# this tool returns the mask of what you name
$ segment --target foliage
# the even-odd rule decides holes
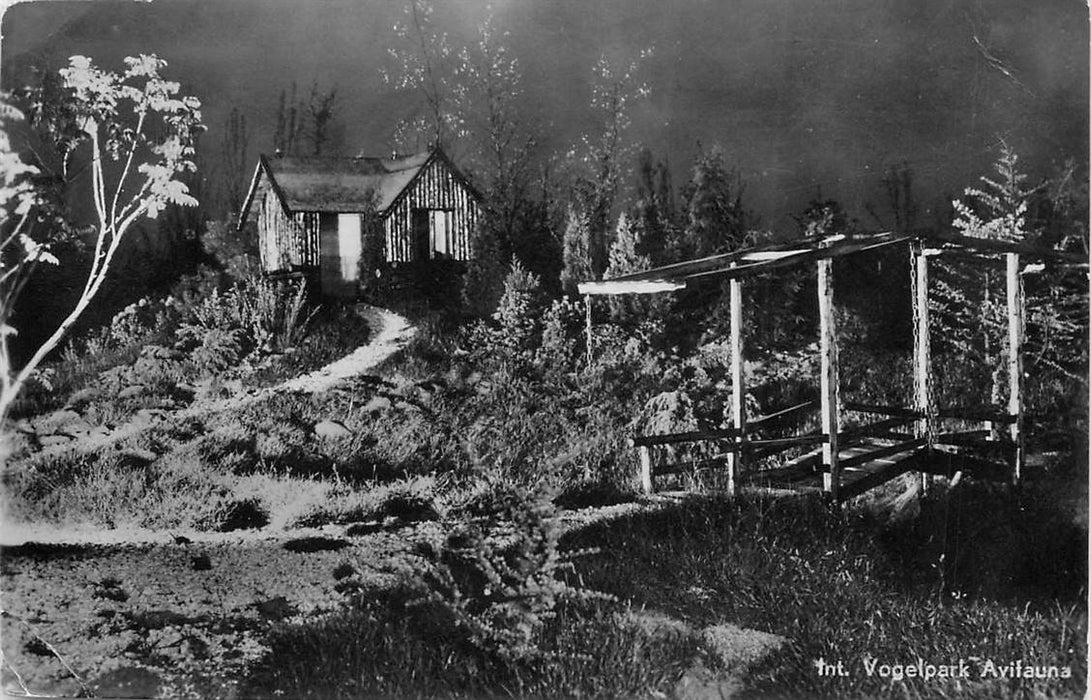
[[[549,493],[503,483],[484,485],[443,524],[443,533],[421,548],[427,564],[416,573],[423,599],[445,612],[473,646],[507,664],[536,660],[541,657],[540,640],[546,621],[556,614],[557,606],[565,601],[590,599],[599,596],[565,581],[564,574],[572,570],[572,558],[585,552],[563,552],[558,548],[560,529]]]
[[[496,310],[503,291],[503,281],[505,274],[505,267],[501,252],[500,242],[493,227],[483,224],[474,229],[471,244],[473,258],[468,264],[462,291],[462,306],[467,313],[475,317],[491,316]]]
[[[514,355],[534,350],[540,341],[540,315],[543,305],[540,278],[526,270],[518,259],[513,258],[510,269],[504,283],[504,290],[493,318],[500,326],[495,338],[496,345]]]
[[[590,259],[591,236],[589,219],[583,210],[574,205],[569,205],[563,237],[563,268],[561,272],[561,284],[564,292],[571,297],[578,294],[577,283],[595,279]]]
[[[125,58],[126,70],[121,74],[100,70],[87,57],[73,56],[67,68],[60,70],[64,91],[61,106],[47,104],[45,91],[32,92],[34,121],[51,136],[65,163],[81,154],[83,145],[90,148],[91,194],[96,215],[94,253],[85,286],[75,306],[52,335],[34,353],[17,373],[11,364],[6,333],[0,335],[1,377],[0,416],[5,415],[16,395],[46,356],[61,342],[101,288],[125,234],[142,217],[154,218],[170,204],[196,206],[182,177],[194,169],[194,141],[201,128],[200,101],[191,96],[178,96],[180,85],[159,76],[166,63],[153,55]],[[26,249],[16,269],[31,272],[42,251],[36,245]],[[5,324],[11,313],[15,295],[5,294],[1,315]]]
[[[976,367],[988,376],[977,386],[988,389],[988,396],[978,396],[977,401],[998,404],[1005,394],[1003,372],[1008,349],[1005,274],[991,264],[966,265],[941,260],[935,265],[934,290],[930,304],[941,341],[938,349],[953,354],[953,362],[967,372]],[[1036,381],[1086,381],[1087,334],[1086,317],[1087,302],[1085,286],[1060,269],[1047,269],[1034,277],[1022,271],[1018,280],[1026,293],[1025,354]],[[955,200],[955,229],[967,236],[1012,241],[1036,241],[1043,233],[1028,216],[1028,205],[1037,192],[1047,189],[1046,184],[1030,188],[1014,151],[1005,143],[995,164],[996,178],[981,177],[982,186],[965,189],[966,201]]]
[[[604,275],[604,279],[611,279],[625,274],[644,271],[651,269],[651,259],[637,251],[645,249],[645,233],[641,220],[622,214],[618,220],[614,241],[610,247],[609,264]],[[608,298],[611,321],[622,323],[639,321],[652,309],[654,302],[639,295],[615,295]]]
[[[216,372],[234,365],[243,357],[253,352],[264,353],[282,351],[298,344],[306,334],[314,312],[307,313],[305,281],[281,282],[264,278],[255,278],[242,283],[237,283],[224,292],[215,289],[192,310],[191,317],[183,320],[178,329],[178,349],[194,352],[204,371]]]
[[[681,243],[682,257],[698,258],[732,251],[744,246],[748,241],[748,218],[741,202],[742,190],[738,175],[727,169],[725,153],[718,145],[698,155],[693,166],[693,174],[684,193],[686,201],[687,220]]]
[[[200,237],[203,250],[212,258],[230,282],[241,282],[260,274],[260,263],[255,224],[249,222],[241,229],[230,219],[210,221]]]

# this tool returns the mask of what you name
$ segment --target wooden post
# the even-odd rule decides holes
[[[592,307],[591,302],[592,296],[589,294],[585,296],[586,320],[586,351],[588,364],[590,365],[592,361]]]
[[[824,467],[823,483],[825,491],[835,503],[838,497],[840,474],[838,462],[839,401],[838,392],[838,364],[834,310],[832,267],[832,259],[826,258],[818,261],[818,298],[820,329],[820,352],[821,366],[820,389],[822,430],[829,440],[822,445],[822,463]]]
[[[934,414],[931,385],[930,321],[928,303],[928,263],[921,244],[917,241],[911,245],[913,283],[914,353],[913,357],[915,408],[924,413],[924,417],[916,422],[916,437],[927,437],[929,449],[933,432],[932,418]],[[929,474],[921,471],[921,490],[927,493],[931,480]]]
[[[1020,257],[1018,253],[1006,253],[1006,278],[1008,329],[1008,368],[1009,390],[1008,412],[1014,419],[1009,428],[1010,436],[1014,446],[1014,453],[1012,467],[1012,477],[1014,484],[1021,480],[1025,457],[1023,426],[1024,419],[1023,398],[1024,379],[1023,374],[1024,311],[1024,297],[1020,272]]]
[[[742,296],[741,281],[737,278],[732,278],[729,283],[730,321],[731,369],[732,382],[731,411],[733,427],[740,432],[734,440],[733,449],[728,457],[728,483],[727,488],[729,495],[735,495],[737,478],[744,466],[745,458],[745,431],[746,427],[745,404],[745,385],[743,355],[743,337]]]
[[[644,493],[649,495],[653,493],[654,489],[652,469],[652,461],[650,447],[646,446],[639,446],[638,452],[640,467],[640,472],[641,486]]]

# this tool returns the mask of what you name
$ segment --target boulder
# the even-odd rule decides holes
[[[102,391],[94,387],[89,387],[80,390],[74,393],[69,397],[65,408],[75,410],[80,410],[92,402],[99,399],[102,395]]]
[[[374,397],[366,404],[362,408],[363,411],[373,414],[389,410],[393,404],[390,398],[386,396],[379,395]]]
[[[93,429],[92,425],[82,418],[71,422],[64,425],[60,432],[73,437],[80,437],[88,435]]]
[[[49,434],[51,435],[38,436],[38,442],[42,448],[50,448],[65,445],[73,441],[75,439],[71,436],[62,434]]]
[[[314,426],[314,433],[320,438],[333,440],[340,439],[351,436],[352,432],[344,424],[339,421],[333,420],[323,420]]]
[[[147,392],[147,387],[140,384],[136,384],[134,385],[130,385],[125,387],[118,392],[117,397],[121,399],[127,399],[139,397]]]

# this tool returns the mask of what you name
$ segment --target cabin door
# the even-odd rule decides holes
[[[414,209],[411,213],[411,220],[413,251],[413,261],[425,261],[431,258],[432,247],[431,243],[429,210],[424,209]]]

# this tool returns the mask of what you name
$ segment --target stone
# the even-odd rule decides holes
[[[68,424],[63,427],[61,433],[74,437],[80,437],[88,435],[92,431],[93,426],[85,420],[81,418]]]
[[[86,407],[90,403],[99,399],[102,394],[101,390],[93,387],[88,387],[80,390],[72,394],[68,399],[66,406],[67,409],[76,410],[80,410]]]
[[[384,525],[378,521],[365,521],[350,525],[345,531],[345,535],[351,537],[369,535],[381,531]]]
[[[43,448],[50,448],[65,445],[74,441],[74,438],[68,435],[60,434],[51,434],[49,435],[39,436],[38,439],[39,445]]]
[[[723,623],[705,629],[702,634],[707,649],[718,656],[730,670],[743,671],[783,646],[787,640],[781,636],[757,630],[739,627],[730,623]]]
[[[147,392],[147,387],[143,385],[137,384],[127,386],[118,392],[117,396],[122,399],[126,399],[139,397]]]
[[[67,424],[81,419],[81,415],[75,411],[70,409],[62,409],[33,420],[34,431],[40,434],[45,434],[55,432]]]
[[[366,404],[362,408],[362,410],[368,413],[377,413],[388,410],[392,407],[393,404],[389,397],[379,395],[374,397]]]
[[[352,432],[340,421],[332,420],[323,420],[314,426],[314,433],[319,437],[324,439],[333,440],[341,439],[351,436]]]

